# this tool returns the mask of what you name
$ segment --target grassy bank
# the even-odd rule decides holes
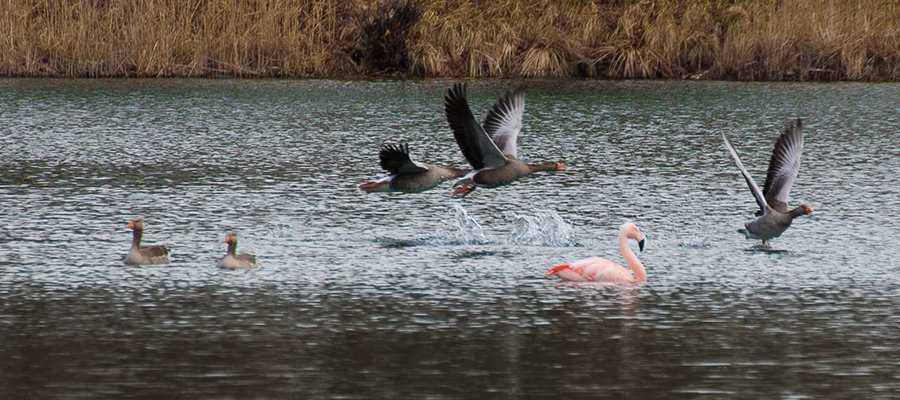
[[[738,79],[745,80],[847,80],[900,81],[900,0],[799,0],[731,1],[536,0],[532,1],[448,0],[7,0],[0,3],[0,76],[129,77],[211,76],[226,75],[249,77],[339,77],[393,75],[432,77],[569,77]]]

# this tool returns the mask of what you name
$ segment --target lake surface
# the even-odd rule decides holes
[[[560,161],[568,171],[539,174],[499,189],[478,189],[465,199],[450,199],[451,182],[423,194],[364,194],[356,186],[382,176],[376,153],[382,144],[406,142],[418,161],[454,166],[466,165],[443,118],[442,97],[449,81],[47,80],[0,80],[0,398],[635,398],[689,397],[790,398],[895,398],[900,392],[900,117],[900,84],[529,81],[524,129],[519,139],[519,157],[527,161]],[[800,174],[793,188],[791,206],[808,203],[813,209],[766,249],[736,232],[755,212],[756,203],[721,141],[720,130],[726,131],[760,186],[774,141],[787,121],[804,118],[806,140]],[[542,277],[548,267],[595,255],[624,264],[615,242],[619,225],[636,222],[648,240],[640,257],[649,273],[648,283],[623,285],[569,284]],[[172,248],[169,265],[126,267],[121,262],[131,243],[129,219],[145,219],[144,243]],[[240,233],[239,250],[257,254],[262,267],[252,271],[217,270],[228,229]],[[469,102],[479,120],[502,93],[523,81],[469,81]]]

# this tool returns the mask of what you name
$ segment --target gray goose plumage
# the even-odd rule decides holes
[[[726,146],[745,179],[760,208],[756,214],[759,218],[745,224],[745,229],[739,230],[749,239],[757,239],[762,240],[763,246],[767,245],[767,241],[777,237],[789,228],[794,218],[812,213],[812,209],[808,205],[804,204],[788,211],[789,192],[799,172],[803,140],[802,120],[798,119],[788,124],[784,131],[777,140],[770,160],[766,180],[762,192],[758,187],[745,168],[727,136],[722,131],[722,136]]]
[[[453,191],[453,196],[464,197],[478,187],[494,188],[508,184],[538,171],[551,171],[566,170],[565,166],[557,162],[548,162],[536,164],[527,164],[517,159],[517,139],[522,127],[525,99],[525,87],[520,87],[511,92],[507,91],[489,111],[482,126],[476,120],[468,104],[465,83],[455,83],[447,92],[444,98],[445,110],[448,122],[462,153],[473,169],[454,185],[463,185]]]
[[[132,245],[123,262],[126,265],[143,265],[164,264],[169,263],[168,254],[169,250],[165,247],[161,245],[151,246],[140,246],[144,227],[142,219],[133,219],[126,227],[133,229],[133,238]]]
[[[218,260],[216,266],[223,269],[253,269],[258,267],[255,256],[247,253],[243,253],[237,254],[236,251],[238,240],[236,232],[228,232],[223,242],[228,244],[226,256]]]
[[[413,161],[410,156],[408,144],[396,145],[386,145],[379,151],[380,166],[391,175],[378,180],[361,184],[359,188],[369,193],[374,192],[392,192],[417,193],[434,188],[444,181],[465,175],[469,170],[426,164]]]

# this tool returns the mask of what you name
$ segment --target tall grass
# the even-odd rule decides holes
[[[748,80],[900,80],[900,0],[662,0],[514,0],[510,1],[468,0],[0,0],[0,76],[142,77],[233,75],[251,77],[339,77],[395,74],[433,77],[560,77],[737,79]]]

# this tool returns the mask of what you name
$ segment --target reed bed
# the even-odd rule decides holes
[[[718,0],[698,1],[676,0],[528,0],[520,1],[452,0],[7,0],[0,3],[0,76],[126,77],[175,77],[228,75],[246,77],[351,77],[388,75],[434,77],[566,77],[775,80],[829,80],[900,81],[900,0]]]

